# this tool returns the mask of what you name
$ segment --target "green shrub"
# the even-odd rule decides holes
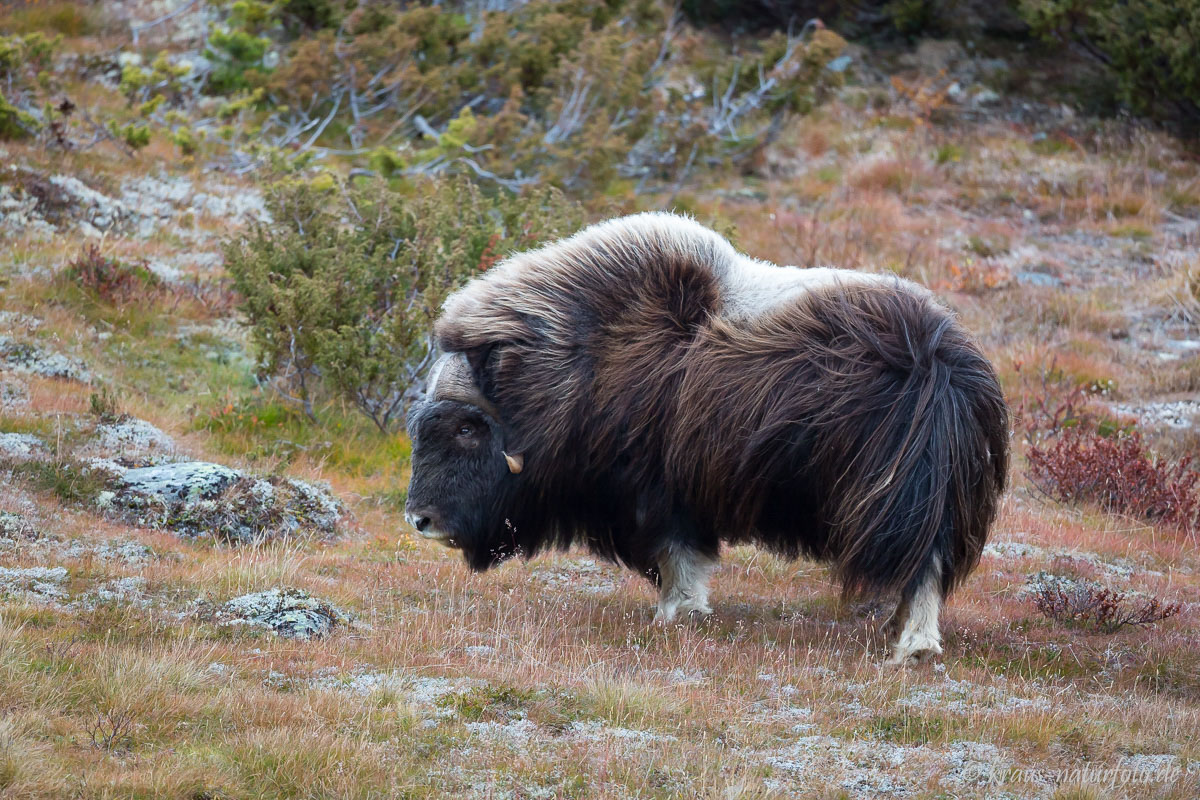
[[[797,27],[810,19],[817,18],[852,36],[898,33],[907,36],[940,36],[961,26],[964,7],[986,5],[972,0],[860,0],[850,3],[833,0],[759,0],[753,4],[740,0],[683,0],[682,9],[693,21],[704,24],[720,24],[727,27],[753,29]]]
[[[276,223],[259,227],[248,237],[227,242],[226,258],[259,358],[260,375],[313,417],[313,401],[322,390],[341,396],[358,408],[386,433],[399,420],[411,387],[431,357],[430,326],[448,292],[512,251],[570,232],[582,224],[582,212],[553,189],[486,195],[468,179],[426,179],[397,191],[378,179],[339,189],[327,174],[310,183],[292,179],[269,191],[269,206]]]
[[[843,75],[824,67],[840,53],[845,41],[830,30],[733,41],[678,25],[669,6],[650,0],[535,0],[500,11],[482,12],[448,4],[354,11],[339,30],[326,29],[297,40],[289,57],[264,79],[265,104],[281,110],[263,127],[290,145],[303,133],[309,147],[318,137],[328,147],[368,150],[374,167],[385,174],[464,174],[513,188],[539,181],[569,190],[606,192],[638,183],[681,182],[693,168],[747,157],[779,129],[786,114],[807,112]],[[401,119],[397,126],[371,120],[373,113],[381,120]],[[371,139],[381,128],[396,134]]]
[[[35,132],[39,127],[35,118],[14,106],[5,99],[4,95],[0,93],[0,140],[14,140],[27,138]]]
[[[1196,130],[1200,120],[1200,0],[1142,0],[1136,3],[1117,0],[1020,0],[1020,11],[1036,34],[1049,40],[1074,42],[1097,60],[1109,66],[1116,80],[1113,87],[1119,99],[1137,112],[1159,115],[1168,112],[1183,119],[1189,128]]]
[[[271,44],[270,39],[252,34],[242,29],[216,30],[210,35],[205,56],[213,61],[213,68],[208,78],[206,90],[213,95],[222,95],[249,87],[269,71],[264,65],[263,60]]]
[[[42,126],[29,110],[36,107],[35,99],[42,82],[38,80],[51,63],[55,51],[61,42],[61,35],[49,40],[39,32],[25,35],[0,36],[0,140],[12,140],[28,138],[39,130]]]
[[[109,120],[107,127],[108,131],[116,140],[120,141],[133,150],[139,150],[149,145],[151,136],[149,125],[134,123],[122,125],[114,120]]]

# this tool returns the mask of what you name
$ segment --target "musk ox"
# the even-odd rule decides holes
[[[414,449],[406,518],[422,535],[461,550],[469,566],[481,572],[511,556],[575,544],[644,573],[659,589],[658,618],[669,622],[679,612],[710,613],[707,585],[722,543],[755,543],[787,558],[803,556],[828,562],[848,595],[893,596],[900,602],[889,624],[893,662],[920,661],[941,652],[938,616],[943,599],[977,564],[1007,479],[1008,411],[994,371],[961,323],[926,290],[900,278],[837,269],[780,267],[741,255],[721,236],[685,217],[650,212],[604,222],[549,246],[512,256],[449,297],[434,330],[442,355],[407,420]]]

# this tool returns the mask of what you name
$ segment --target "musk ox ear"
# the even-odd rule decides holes
[[[511,454],[502,451],[510,472],[514,474],[518,474],[522,471],[524,463],[524,458],[523,454]]]

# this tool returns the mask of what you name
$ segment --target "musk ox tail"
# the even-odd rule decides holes
[[[1006,483],[1008,451],[1008,410],[992,367],[953,315],[926,295],[897,288],[848,289],[823,293],[809,309],[835,335],[827,341],[821,362],[823,396],[839,398],[819,409],[814,458],[833,483],[824,509],[835,568],[847,593],[894,591],[910,597],[927,577],[940,573],[942,595],[949,593],[977,565]]]

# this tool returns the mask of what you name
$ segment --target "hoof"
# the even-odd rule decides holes
[[[675,622],[680,612],[691,617],[703,617],[714,613],[710,605],[706,602],[694,604],[685,600],[677,603],[660,604],[654,618],[654,622],[665,626]]]
[[[931,637],[911,637],[906,640],[901,640],[894,645],[892,656],[886,663],[890,666],[916,666],[934,661],[943,651],[940,642]]]

